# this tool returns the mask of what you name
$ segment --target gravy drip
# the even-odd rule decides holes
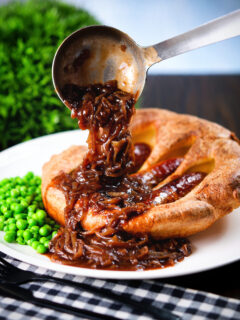
[[[139,143],[134,146],[132,142],[129,126],[134,110],[135,99],[132,95],[118,89],[116,81],[109,81],[103,85],[99,84],[82,87],[70,84],[62,88],[66,103],[71,110],[71,116],[78,119],[79,129],[89,129],[88,144],[88,151],[82,163],[70,173],[62,173],[52,180],[51,184],[63,191],[65,195],[67,205],[65,209],[65,225],[52,240],[50,246],[51,259],[60,263],[92,268],[120,270],[132,270],[156,268],[160,268],[171,265],[187,256],[191,253],[191,247],[188,239],[175,239],[156,241],[146,234],[131,235],[124,232],[123,225],[128,219],[141,214],[153,204],[152,188],[168,175],[175,171],[182,159],[173,159],[170,166],[166,166],[162,170],[154,168],[150,173],[142,174],[134,173],[139,169],[151,152],[151,148],[147,144]],[[93,214],[104,214],[107,218],[107,225],[100,230],[94,231],[84,231],[81,222],[90,209]]]

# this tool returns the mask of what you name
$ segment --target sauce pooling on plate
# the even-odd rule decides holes
[[[88,151],[80,165],[70,173],[62,173],[51,181],[51,185],[58,188],[64,193],[66,201],[65,216],[65,224],[51,242],[50,247],[51,259],[56,262],[83,267],[116,270],[133,270],[159,268],[172,265],[191,253],[191,245],[187,239],[154,240],[149,234],[139,234],[133,235],[125,232],[123,227],[126,222],[157,204],[172,202],[182,197],[190,191],[204,178],[205,174],[200,172],[187,174],[180,177],[158,189],[153,191],[154,187],[175,171],[183,160],[179,158],[169,159],[153,166],[145,171],[138,171],[151,153],[151,147],[145,143],[139,143],[133,144],[129,128],[129,124],[134,113],[134,107],[135,101],[133,95],[118,89],[116,81],[110,81],[104,84],[97,84],[86,87],[81,87],[71,84],[65,86],[62,91],[67,105],[71,110],[71,116],[78,119],[79,128],[89,130],[88,143]],[[108,224],[96,231],[84,230],[81,221],[90,213],[94,215],[106,215]]]

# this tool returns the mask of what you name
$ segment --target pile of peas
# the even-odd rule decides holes
[[[43,205],[41,194],[41,179],[39,176],[35,176],[32,172],[29,172],[23,177],[6,178],[0,181],[0,230],[5,232],[4,239],[6,242],[13,243],[15,242],[22,245],[29,245],[39,253],[46,253],[48,250],[50,240],[56,235],[59,227],[52,218],[48,217]]]

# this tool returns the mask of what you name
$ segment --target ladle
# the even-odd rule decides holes
[[[231,13],[211,21],[192,30],[154,45],[146,47],[142,47],[138,45],[126,34],[117,29],[107,26],[91,26],[80,29],[76,31],[66,38],[59,47],[54,58],[52,72],[54,86],[60,98],[63,102],[62,89],[65,84],[71,83],[82,86],[98,83],[103,83],[109,80],[117,79],[120,89],[134,94],[136,99],[139,97],[145,85],[146,73],[149,67],[158,62],[201,47],[233,37],[240,35],[240,9]]]

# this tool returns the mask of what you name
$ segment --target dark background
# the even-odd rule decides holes
[[[205,75],[201,76],[188,76],[178,75],[174,76],[170,75],[147,76],[146,84],[141,99],[141,107],[148,108],[148,107],[159,108],[164,108],[175,112],[192,114],[218,123],[235,132],[240,138],[240,128],[239,124],[240,116],[240,75],[232,76],[225,75],[219,76],[209,76]]]

